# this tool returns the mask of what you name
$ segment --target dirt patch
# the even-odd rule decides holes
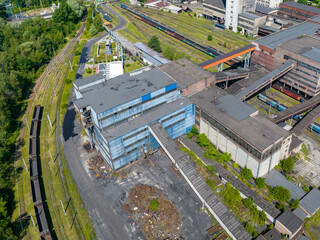
[[[174,239],[182,239],[180,230],[181,224],[181,220],[177,209],[171,201],[170,201],[161,194],[157,188],[151,186],[145,185],[139,185],[132,188],[129,194],[127,201],[128,203],[123,205],[123,210],[124,210],[130,213],[129,217],[131,217],[135,220],[142,226],[142,230],[147,240]]]

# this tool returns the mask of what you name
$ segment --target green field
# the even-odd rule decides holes
[[[203,18],[194,17],[193,14],[184,13],[180,14],[174,14],[156,10],[148,8],[141,7],[135,6],[137,7],[130,7],[141,13],[150,17],[175,29],[177,33],[181,33],[183,35],[204,45],[209,45],[215,48],[218,48],[225,52],[229,52],[240,47],[246,46],[250,43],[252,39],[233,32],[228,30],[224,30],[215,27],[213,23]],[[208,35],[212,35],[212,41],[207,40]]]
[[[305,225],[305,227],[312,240],[318,240],[320,235],[320,210],[318,210],[316,214],[308,220],[307,221]]]

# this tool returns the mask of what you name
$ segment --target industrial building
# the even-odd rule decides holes
[[[320,61],[319,57],[320,47],[320,37],[318,33],[320,26],[320,15],[305,22],[262,38],[252,42],[252,44],[256,45],[256,48],[252,55],[252,62],[256,63],[263,66],[268,70],[272,70],[281,65],[281,64],[290,60],[296,63],[296,69],[292,70],[281,79],[279,80],[303,94],[313,96],[319,93],[320,81],[318,74],[320,70]]]
[[[161,55],[161,54],[155,51],[144,44],[140,42],[136,43],[135,42],[134,47],[136,52],[136,56],[139,57],[140,60],[151,65],[159,66],[170,62],[170,60],[169,60]]]
[[[320,14],[320,10],[319,8],[310,6],[296,2],[291,1],[287,1],[287,2],[282,3],[279,5],[279,9],[278,13],[286,17],[289,17],[301,20],[306,20],[309,18],[311,18],[319,15]]]
[[[239,14],[238,19],[238,27],[240,27],[243,29],[244,33],[250,35],[248,36],[254,37],[258,36],[259,27],[265,24],[268,16],[257,13],[249,12],[243,12]]]
[[[263,6],[275,9],[279,8],[279,5],[284,1],[282,0],[257,0],[257,4],[263,5]]]
[[[218,20],[220,24],[224,24],[228,28],[237,33],[239,27],[243,29],[243,33],[247,34],[252,37],[256,37],[258,34],[258,28],[266,23],[266,16],[255,11],[255,2],[249,1],[234,1],[212,0],[205,0],[203,4],[203,14],[208,18],[214,19]]]
[[[205,70],[201,67],[184,58],[177,60],[172,62],[161,66],[160,69],[169,75],[176,80],[178,84],[178,88],[182,91],[183,96],[190,96],[198,92],[215,85],[215,75]]]
[[[302,221],[313,216],[320,208],[320,191],[316,188],[315,188],[312,190],[301,199],[299,203],[299,207],[296,209],[295,209],[293,213],[301,219]]]
[[[77,112],[80,114],[83,126],[92,143],[101,153],[112,169],[116,170],[160,146],[151,134],[148,128],[149,125],[156,122],[160,122],[173,139],[185,134],[190,130],[194,123],[194,106],[189,99],[182,96],[181,91],[177,89],[177,83],[173,78],[166,74],[155,66],[151,66],[107,80],[104,77],[101,73],[86,78],[80,79],[74,82],[74,87],[77,100],[74,102]]]
[[[282,65],[285,61],[291,60],[296,62],[296,67],[287,74],[281,79],[281,82],[294,88],[305,95],[314,96],[320,93],[320,75],[319,77],[320,70],[320,35],[316,35],[309,36],[301,36],[286,42],[280,45],[276,48],[274,60],[274,65],[277,66]]]
[[[215,86],[205,91],[192,95],[191,99],[195,104],[195,120],[196,126],[200,129],[200,133],[205,133],[209,139],[220,151],[230,153],[232,160],[242,167],[246,166],[251,169],[254,177],[260,177],[266,174],[275,167],[279,163],[281,159],[288,157],[291,140],[291,134],[285,130],[279,127],[267,119],[259,115],[257,110],[245,103],[240,101],[232,95],[226,94],[220,89]]]

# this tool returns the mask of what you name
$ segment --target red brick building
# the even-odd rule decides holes
[[[288,1],[283,3],[282,2],[279,6],[279,9],[278,13],[287,17],[291,17],[297,19],[303,20],[307,20],[309,18],[316,16],[320,14],[320,9],[318,8],[302,4],[295,2]]]

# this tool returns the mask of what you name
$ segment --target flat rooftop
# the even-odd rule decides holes
[[[320,191],[316,188],[315,188],[311,191],[304,197],[300,200],[300,207],[307,212],[312,216],[314,214],[319,210],[320,206]]]
[[[204,0],[203,3],[206,4],[222,9],[226,9],[226,0]]]
[[[193,103],[187,98],[184,97],[176,101],[166,104],[156,109],[127,122],[119,125],[106,131],[102,131],[102,135],[109,141],[113,140],[138,128],[151,124],[156,121],[157,121],[161,118],[187,106]]]
[[[214,74],[205,70],[201,67],[196,64],[193,63],[185,58],[183,58],[166,64],[161,66],[160,69],[167,73],[169,75],[176,80],[180,89],[183,89],[197,82],[214,76]]]
[[[247,104],[236,99],[230,102],[231,105],[237,102],[236,106],[220,108],[224,105],[229,105],[224,100],[225,97],[220,96],[225,95],[222,90],[216,87],[213,87],[205,91],[200,92],[192,96],[191,99],[194,103],[206,112],[219,123],[239,136],[260,151],[264,150],[278,140],[290,135],[290,133],[260,115],[256,115],[256,110]],[[243,117],[244,113],[246,113],[247,117]],[[253,112],[253,115],[248,115]],[[233,109],[236,111],[229,111]]]
[[[241,17],[253,20],[263,17],[264,15],[258,13],[250,12],[243,12],[239,14],[240,17],[241,15]]]
[[[279,5],[281,5],[280,7],[284,5],[285,6],[296,8],[300,9],[301,10],[317,14],[320,14],[320,9],[316,7],[305,5],[307,4],[302,4],[297,2],[289,1],[285,2],[284,2]]]
[[[279,10],[268,7],[265,6],[260,4],[256,4],[256,12],[258,12],[264,14],[270,14],[278,11]]]
[[[315,22],[318,22],[319,24],[314,23],[310,22],[304,22],[302,23],[289,28],[269,35],[260,39],[253,41],[253,43],[259,44],[274,50],[276,49],[276,47],[283,43],[287,42],[303,35],[311,35],[315,34],[320,27],[320,16],[319,16],[309,19]]]
[[[320,36],[316,34],[315,35],[309,36],[298,37],[280,45],[279,48],[285,49],[286,50],[303,56],[312,60],[316,61],[320,63]]]
[[[278,221],[286,227],[291,233],[295,233],[303,224],[303,221],[299,218],[293,213],[289,210],[287,210],[281,214],[276,220],[277,221]]]
[[[80,92],[83,96],[83,103],[87,101],[87,105],[91,106],[94,111],[98,114],[114,107],[118,106],[127,102],[138,98],[159,89],[163,88],[177,82],[175,80],[166,74],[157,67],[151,66],[119,76],[95,85],[84,89]]]

